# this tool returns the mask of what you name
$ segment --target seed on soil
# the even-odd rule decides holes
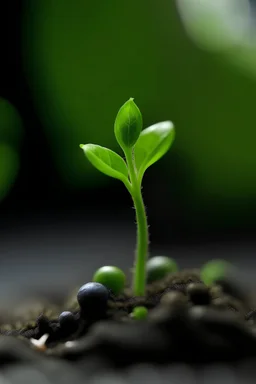
[[[209,290],[204,284],[198,283],[190,283],[187,287],[187,293],[189,297],[190,300],[196,305],[206,305],[210,304],[211,298],[209,291]]]
[[[59,323],[61,328],[64,329],[74,329],[76,326],[76,320],[72,312],[66,311],[65,311],[61,313],[59,317]]]
[[[172,259],[168,257],[164,256],[157,256],[148,260],[146,267],[147,276],[147,280],[149,283],[155,281],[159,280],[163,278],[169,274],[172,273],[176,272],[178,269],[176,262]]]
[[[109,298],[109,290],[103,285],[99,283],[93,282],[89,282],[81,287],[78,292],[77,297],[78,302],[83,313],[89,316],[92,316],[104,313],[106,311],[108,298]]]
[[[123,271],[120,269],[114,266],[103,266],[96,271],[93,277],[93,281],[101,284],[105,286],[110,290],[114,293],[112,294],[118,295],[123,292],[125,285],[126,277]]]

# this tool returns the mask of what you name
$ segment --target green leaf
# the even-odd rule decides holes
[[[142,128],[142,116],[139,109],[131,97],[119,110],[115,121],[114,128],[115,135],[117,140],[119,144],[123,150],[133,147],[137,140],[141,132]]]
[[[137,142],[136,143],[134,149],[134,154],[136,167],[138,172],[138,177],[140,181],[146,169],[151,165],[157,161],[167,152],[171,145],[174,139],[175,135],[174,127],[172,121],[165,121],[153,125],[142,131]]]
[[[121,156],[109,149],[98,145],[91,144],[81,145],[80,146],[84,152],[85,155],[95,168],[96,168],[103,173],[111,177],[118,179],[122,181],[126,184],[129,183],[128,178],[128,170],[125,162]]]

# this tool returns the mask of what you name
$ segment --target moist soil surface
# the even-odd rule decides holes
[[[82,313],[76,299],[77,289],[64,305],[58,308],[49,305],[38,309],[26,310],[24,314],[9,319],[0,325],[0,365],[11,382],[15,382],[15,378],[26,377],[27,371],[27,383],[32,382],[30,376],[36,375],[38,383],[55,383],[73,380],[77,382],[116,383],[143,382],[150,378],[152,382],[171,382],[172,377],[186,383],[203,380],[202,369],[210,372],[217,364],[222,380],[230,380],[230,375],[238,375],[246,384],[246,377],[256,377],[256,317],[253,304],[246,292],[244,285],[237,281],[223,280],[209,288],[201,283],[198,270],[185,270],[167,276],[165,279],[148,285],[145,297],[134,297],[128,287],[122,296],[110,295],[106,312],[100,316],[92,313]],[[146,320],[134,320],[131,315],[133,308],[139,305],[147,306],[149,312]],[[71,311],[74,315],[73,321],[60,325],[58,318],[62,311]],[[30,340],[39,339],[47,333],[49,336],[45,346],[37,347]],[[41,381],[40,374],[44,375],[48,381]],[[109,381],[103,381],[102,376],[109,377]]]

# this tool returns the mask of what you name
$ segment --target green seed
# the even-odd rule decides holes
[[[135,307],[132,312],[132,317],[137,320],[142,320],[146,318],[147,318],[148,313],[148,309],[146,307],[142,306],[137,306],[139,307]]]
[[[162,279],[163,278],[170,273],[176,272],[178,269],[176,262],[172,259],[168,257],[164,256],[157,256],[148,260],[146,268],[147,272],[147,282],[151,282]]]
[[[96,271],[93,277],[93,282],[95,282],[99,283],[103,285],[110,290],[116,295],[120,294],[124,289],[125,285],[126,276],[122,270],[114,266],[103,266]]]
[[[204,265],[201,269],[200,273],[200,277],[202,281],[203,282],[207,285],[212,285],[216,281],[225,278],[228,274],[231,268],[230,264],[224,260],[212,260]]]

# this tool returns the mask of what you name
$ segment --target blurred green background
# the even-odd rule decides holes
[[[120,151],[114,138],[113,123],[119,107],[130,97],[134,97],[143,114],[145,127],[159,121],[170,119],[176,126],[176,139],[172,150],[146,173],[144,184],[144,195],[153,229],[164,235],[160,238],[168,243],[170,231],[178,236],[192,236],[214,231],[225,235],[233,231],[254,232],[256,208],[256,139],[255,118],[256,76],[253,70],[255,57],[254,47],[249,47],[246,52],[241,48],[246,42],[242,40],[239,47],[231,38],[221,51],[207,49],[207,42],[203,45],[185,28],[191,25],[188,12],[184,20],[174,0],[132,0],[128,2],[113,0],[102,2],[82,0],[46,0],[42,1],[26,0],[20,6],[18,15],[12,22],[17,25],[14,50],[18,51],[19,79],[11,93],[6,79],[7,98],[19,111],[1,108],[1,139],[2,163],[0,171],[1,185],[0,198],[5,197],[0,207],[7,214],[14,208],[26,207],[26,214],[40,207],[58,207],[63,211],[68,206],[77,211],[89,209],[100,210],[105,204],[110,210],[121,209],[124,213],[130,203],[123,186],[101,174],[86,161],[78,144],[92,142]],[[217,17],[211,25],[209,13],[209,24],[205,18],[199,36],[206,29],[206,35],[219,29]],[[21,150],[17,143],[23,136]],[[224,15],[233,17],[232,10]]]

